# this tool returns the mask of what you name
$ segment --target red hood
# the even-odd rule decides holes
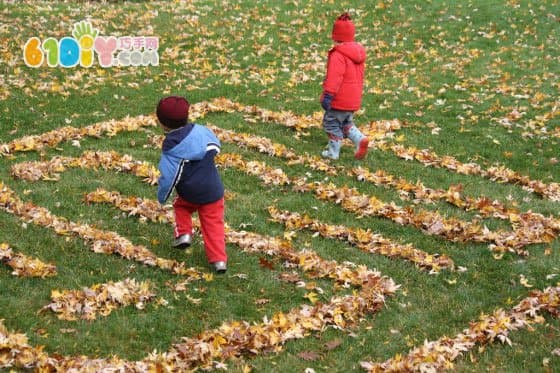
[[[363,46],[356,42],[344,42],[333,47],[333,49],[341,53],[351,59],[354,63],[359,64],[364,62],[366,58],[366,52]]]

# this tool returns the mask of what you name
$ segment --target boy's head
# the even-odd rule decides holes
[[[161,99],[157,105],[156,114],[159,121],[166,129],[175,129],[186,125],[188,120],[188,113],[190,105],[188,101],[184,97],[178,96],[170,96]]]
[[[352,21],[350,15],[346,12],[339,16],[335,22],[333,28],[331,37],[334,41],[339,42],[349,42],[354,41],[355,33],[355,26]]]

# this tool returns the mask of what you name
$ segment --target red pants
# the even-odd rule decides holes
[[[192,214],[198,212],[205,249],[206,255],[209,263],[213,263],[219,261],[227,261],[227,256],[225,248],[224,211],[224,198],[208,204],[197,204],[191,203],[177,196],[173,203],[175,218],[175,238],[185,234],[193,235]]]

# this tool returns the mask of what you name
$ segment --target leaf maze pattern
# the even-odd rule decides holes
[[[123,368],[139,370],[156,365],[177,369],[212,365],[213,361],[250,352],[257,353],[273,346],[277,347],[290,339],[303,337],[313,330],[320,330],[329,324],[343,328],[355,323],[363,315],[380,310],[386,296],[394,293],[398,287],[392,280],[364,267],[324,260],[311,250],[296,251],[288,240],[227,228],[227,243],[238,245],[244,252],[274,255],[299,268],[310,277],[333,279],[338,285],[362,288],[357,295],[333,298],[327,303],[297,308],[256,325],[258,333],[245,321],[227,323],[185,343],[175,345],[164,355],[150,356],[141,361],[133,362],[117,359],[90,359],[82,357],[51,357],[27,345],[26,339],[16,338],[15,346],[19,346],[21,352],[11,351],[14,366],[82,368],[86,366]],[[484,197],[475,199],[461,195],[461,190],[453,186],[446,191],[427,188],[420,183],[413,184],[380,171],[375,173],[359,168],[352,170],[349,176],[399,190],[406,199],[410,192],[419,203],[441,199],[465,209],[476,209],[485,215],[508,219],[515,228],[512,232],[486,231],[474,223],[448,219],[437,214],[425,211],[419,213],[367,196],[347,187],[308,182],[304,177],[289,178],[280,168],[272,169],[263,162],[244,160],[236,154],[222,155],[217,160],[221,167],[234,167],[260,178],[265,184],[291,185],[294,191],[315,193],[317,198],[332,201],[362,216],[373,214],[418,227],[431,234],[438,234],[450,240],[490,242],[496,247],[526,255],[522,248],[526,245],[538,242],[549,242],[556,237],[560,225],[557,220],[530,212],[522,213]],[[103,231],[56,216],[44,208],[23,202],[11,189],[2,183],[0,208],[25,220],[52,229],[59,234],[73,234],[89,242],[95,252],[114,253],[152,266],[156,266],[187,277],[187,282],[210,278],[204,273],[175,261],[157,257],[144,247],[136,245],[115,233]],[[290,212],[280,212],[271,207],[270,212],[274,219],[296,229],[312,229],[327,237],[349,240],[365,251],[411,260],[420,267],[436,272],[443,268],[454,268],[453,261],[445,256],[429,255],[408,245],[399,245],[365,231],[327,224]],[[12,169],[14,176],[29,180],[57,180],[59,173],[70,167],[89,168],[93,166],[136,174],[152,185],[157,181],[157,170],[151,165],[114,152],[85,152],[79,157],[56,157],[46,162],[29,162],[17,164]],[[119,122],[113,121],[80,129],[67,127],[38,136],[27,137],[1,146],[3,155],[53,146],[68,139],[79,139],[85,136],[115,135],[122,130],[134,131],[153,124],[153,118],[139,117]],[[314,170],[335,174],[341,170],[315,156],[303,155],[267,139],[234,132],[210,125],[222,140],[253,148],[261,152],[285,159],[290,163],[304,164]],[[172,222],[172,216],[154,201],[122,196],[115,192],[99,190],[86,196],[88,202],[110,203],[130,213],[155,222]],[[195,118],[211,111],[241,111],[265,121],[274,120],[297,130],[313,127],[313,117],[303,120],[289,113],[277,113],[220,99],[194,107]],[[383,139],[386,132],[400,127],[389,124],[385,128],[376,124],[367,131],[374,138]],[[551,300],[545,308],[550,311],[558,305]],[[381,365],[369,365],[365,363],[364,368],[381,369]],[[458,354],[445,359],[451,362]],[[384,245],[393,250],[383,250]],[[4,331],[8,337],[14,334]]]
[[[130,362],[111,360],[94,360],[81,357],[53,358],[28,345],[25,339],[6,331],[6,338],[15,337],[16,343],[10,351],[11,359],[2,362],[4,366],[66,368],[101,367],[124,367],[143,370],[147,365],[164,364],[179,369],[210,365],[215,358],[224,359],[237,350],[236,355],[247,349],[255,353],[266,348],[283,344],[286,340],[304,337],[311,330],[319,331],[329,324],[343,328],[355,323],[363,314],[377,311],[384,303],[384,295],[391,295],[398,288],[392,281],[362,266],[355,267],[348,264],[340,265],[333,261],[325,261],[311,251],[294,252],[287,241],[244,232],[228,231],[228,240],[244,248],[248,252],[264,252],[268,255],[277,255],[297,266],[314,278],[326,277],[332,278],[342,286],[353,286],[365,289],[357,295],[342,298],[336,297],[327,303],[293,310],[286,314],[277,313],[272,320],[253,326],[245,322],[223,325],[221,329],[230,328],[232,332],[220,330],[207,332],[210,343],[201,338],[193,339],[190,348],[186,350],[185,343],[175,346],[176,353],[171,352],[154,362],[147,358],[141,362]],[[149,265],[154,265],[196,279],[205,276],[195,270],[185,268],[183,264],[157,257],[144,247],[132,244],[125,238],[113,232],[102,231],[85,224],[78,224],[53,214],[46,209],[21,200],[7,185],[1,184],[0,205],[3,210],[35,224],[53,229],[60,235],[72,234],[82,238],[91,244],[93,252],[116,253],[128,259],[133,259]],[[67,167],[106,167],[110,163],[119,165],[114,171],[131,172],[142,177],[152,185],[157,178],[150,167],[141,162],[130,162],[127,156],[120,157],[114,153],[89,152],[78,160],[67,157],[58,158],[47,168],[61,172]],[[3,145],[4,154],[39,149],[46,143],[50,146],[64,140],[92,134],[65,127],[66,138],[55,131],[41,136],[33,137]],[[62,294],[54,294],[52,303],[44,308],[61,311],[60,301],[76,304],[74,297],[82,298],[98,289],[105,290],[118,284],[98,284],[81,292],[66,291]],[[39,178],[36,168],[23,177],[27,179]],[[88,128],[110,133],[114,134],[110,129],[100,126]],[[95,318],[95,312],[83,314],[86,319]],[[63,314],[62,318],[74,319],[72,312]],[[154,296],[150,292],[143,296],[145,300]],[[246,335],[246,341],[238,341],[240,335]],[[110,306],[100,313],[110,313]],[[254,328],[264,329],[259,333],[254,332]],[[14,168],[14,174],[18,175],[17,164]],[[210,356],[202,351],[212,351]],[[193,356],[188,359],[186,351]],[[121,283],[132,283],[128,279]],[[120,302],[127,305],[131,301]]]

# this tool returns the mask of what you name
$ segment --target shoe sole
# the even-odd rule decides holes
[[[360,141],[358,150],[355,154],[355,159],[359,159],[358,160],[362,159],[366,156],[368,151],[369,139],[365,138]]]

